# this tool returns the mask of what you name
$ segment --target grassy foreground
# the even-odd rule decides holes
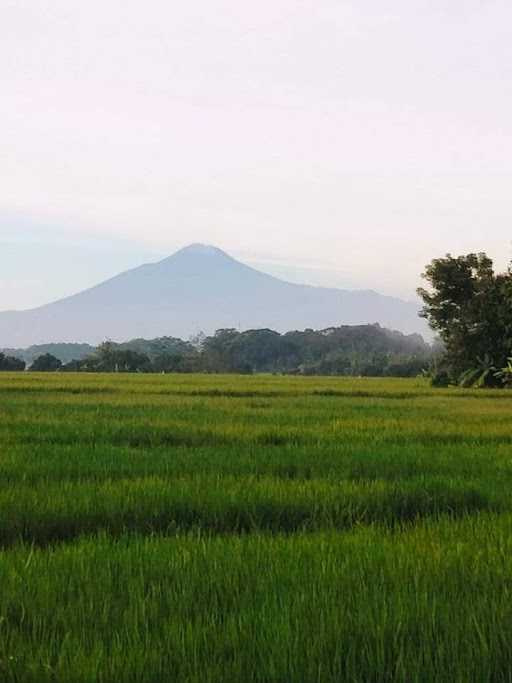
[[[44,375],[0,374],[0,681],[12,681],[262,682],[512,681],[512,392],[433,390],[420,380],[395,380],[203,376]]]

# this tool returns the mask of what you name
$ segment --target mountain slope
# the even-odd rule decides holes
[[[120,341],[136,337],[152,338],[167,335],[185,338],[202,330],[208,334],[224,326],[244,329],[266,327],[282,331],[309,327],[317,329],[340,324],[360,324],[378,322],[383,326],[407,332],[426,332],[426,325],[417,315],[417,305],[368,291],[348,291],[288,283],[244,265],[217,248],[203,245],[192,245],[157,263],[144,265],[125,272],[83,292],[32,310],[0,312],[0,347],[17,347],[56,341],[97,343],[106,338]]]

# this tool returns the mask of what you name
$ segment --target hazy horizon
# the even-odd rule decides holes
[[[370,289],[411,301],[426,262],[447,252],[487,251],[503,270],[511,258],[512,93],[509,89],[512,51],[509,36],[512,8],[507,2],[397,0],[390,9],[377,2],[272,0],[249,5],[229,0],[137,3],[133,0],[80,3],[75,0],[6,1],[0,27],[0,74],[5,105],[0,111],[2,190],[0,198],[0,310],[31,308],[82,290],[137,264],[158,260],[193,242],[213,244],[246,263],[290,281],[352,289]]]

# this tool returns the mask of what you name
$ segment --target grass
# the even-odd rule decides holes
[[[332,682],[512,681],[512,428],[512,392],[431,389],[423,380],[392,380],[282,377],[1,374],[0,382],[0,682],[158,681],[315,683]]]

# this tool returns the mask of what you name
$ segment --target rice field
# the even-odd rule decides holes
[[[124,375],[0,373],[0,682],[71,682],[324,683],[512,681],[512,391],[432,389],[424,380],[205,375]]]

